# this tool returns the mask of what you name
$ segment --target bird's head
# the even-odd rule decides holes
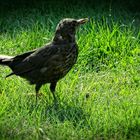
[[[75,39],[76,28],[80,25],[86,23],[88,20],[88,18],[78,19],[79,20],[68,18],[61,20],[58,24],[56,28],[55,38],[53,39],[58,40],[74,41],[72,40]]]

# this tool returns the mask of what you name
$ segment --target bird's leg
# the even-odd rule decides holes
[[[37,105],[37,100],[39,93],[40,87],[41,89],[42,84],[36,84],[35,88],[36,94],[36,103]]]
[[[53,95],[54,100],[56,101],[55,90],[57,82],[52,82],[50,85],[50,89]]]

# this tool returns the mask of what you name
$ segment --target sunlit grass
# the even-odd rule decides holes
[[[42,11],[41,13],[37,7],[34,9],[20,9],[14,10],[8,13],[7,17],[1,17],[0,52],[1,54],[14,55],[43,46],[43,45],[52,40],[57,22],[64,17],[84,17],[91,16],[91,19],[89,23],[79,29],[76,36],[79,47],[79,55],[77,63],[67,76],[60,81],[57,86],[56,93],[58,97],[58,108],[54,106],[52,94],[49,89],[49,84],[42,87],[40,91],[43,95],[39,99],[38,104],[35,103],[35,96],[34,86],[30,86],[27,81],[15,76],[5,79],[5,76],[10,72],[9,68],[0,66],[0,135],[1,139],[43,139],[60,140],[64,139],[73,140],[83,139],[87,140],[92,139],[139,139],[140,125],[140,70],[140,60],[139,56],[140,50],[140,33],[137,26],[134,25],[133,18],[123,11],[122,11],[128,18],[126,22],[120,15],[120,10],[116,15],[108,16],[108,12],[104,12],[102,16],[101,11],[91,9],[93,8],[86,9],[82,6],[77,12],[73,8],[69,14],[64,7],[62,14],[62,9],[56,6],[57,11],[48,8],[46,12],[42,6]]]

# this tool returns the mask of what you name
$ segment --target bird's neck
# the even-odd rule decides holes
[[[60,33],[57,34],[56,32],[54,39],[53,37],[53,41],[59,44],[60,43],[75,43],[75,34],[67,34],[69,33],[63,34],[58,34]]]

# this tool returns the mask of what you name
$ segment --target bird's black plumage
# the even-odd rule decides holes
[[[12,70],[12,73],[7,76],[10,76],[14,74],[18,76],[22,77],[28,80],[31,84],[35,84],[36,86],[36,95],[38,95],[39,90],[43,84],[50,83],[50,89],[53,94],[53,95],[55,99],[54,91],[55,93],[55,88],[58,81],[65,76],[76,62],[78,55],[78,46],[75,39],[75,35],[77,26],[84,23],[88,20],[87,18],[83,19],[75,20],[77,19],[71,19],[67,18],[69,19],[64,19],[60,21],[56,28],[56,30],[55,35],[53,39],[50,43],[43,47],[23,54],[12,57],[0,55],[0,64],[9,66]]]

